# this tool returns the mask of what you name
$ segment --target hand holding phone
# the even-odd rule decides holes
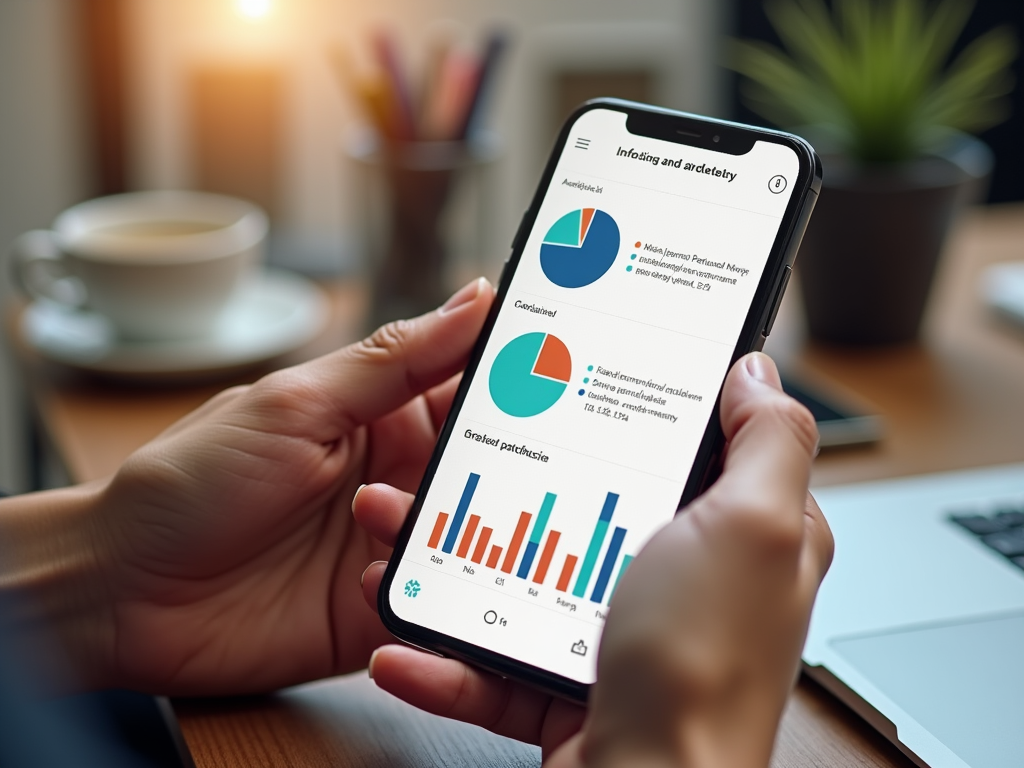
[[[723,444],[717,413],[718,394],[730,365],[743,354],[761,346],[770,329],[820,182],[820,167],[809,145],[794,136],[613,100],[600,100],[581,107],[565,125],[516,238],[492,310],[469,364],[387,571],[378,608],[387,629],[412,644],[465,660],[581,702],[595,678],[597,650],[610,603],[640,547],[708,484]]]
[[[552,765],[576,765],[584,742],[589,753],[631,765],[629,748],[658,749],[669,747],[693,750],[681,764],[766,765],[783,705],[793,683],[813,598],[831,557],[832,540],[823,516],[806,491],[816,441],[814,423],[808,412],[781,392],[777,372],[769,359],[755,354],[736,363],[723,389],[722,420],[730,446],[723,475],[709,491],[651,539],[619,587],[623,599],[613,605],[602,644],[599,680],[591,695],[589,721],[583,730],[584,709],[510,680],[403,646],[387,646],[376,652],[370,669],[378,686],[428,711],[477,724],[509,737],[541,744]],[[394,543],[413,496],[383,485],[370,485],[357,494],[353,509],[358,521],[387,544]],[[364,598],[374,607],[385,566],[377,562],[363,574]]]

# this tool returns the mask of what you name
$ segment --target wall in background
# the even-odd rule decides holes
[[[128,5],[130,138],[130,185],[137,188],[189,186],[196,183],[196,141],[189,128],[190,77],[202,68],[277,67],[282,77],[280,192],[276,206],[278,231],[298,231],[333,244],[341,252],[353,227],[354,198],[359,194],[346,171],[342,150],[343,136],[360,120],[350,101],[342,96],[327,63],[327,48],[339,39],[366,51],[368,32],[382,22],[395,30],[406,52],[420,50],[427,25],[439,19],[457,19],[481,35],[491,21],[503,23],[516,35],[491,115],[504,143],[504,160],[498,169],[495,196],[498,213],[487,261],[493,271],[503,258],[553,136],[552,128],[559,110],[559,74],[595,71],[653,71],[655,98],[666,105],[713,113],[720,111],[716,40],[720,4],[707,0],[634,0],[628,4],[611,0],[523,0],[512,4],[495,0],[381,0],[372,4],[349,0],[272,0],[268,17],[249,21],[238,13],[236,0],[133,0]]]
[[[0,248],[5,252],[13,237],[26,230],[49,225],[59,211],[89,195],[92,183],[84,152],[85,131],[79,87],[75,80],[78,68],[73,12],[74,0],[3,0],[0,4]],[[27,489],[27,415],[5,337],[0,333],[0,486],[17,492]],[[0,271],[0,311],[6,312],[12,293],[7,268]]]
[[[481,266],[494,277],[534,185],[568,94],[584,94],[606,75],[637,88],[664,105],[720,114],[723,103],[716,48],[721,4],[710,0],[520,0],[512,4],[489,0],[271,0],[271,14],[262,22],[240,17],[236,0],[1,0],[0,5],[0,249],[27,229],[47,226],[61,209],[112,187],[145,188],[189,187],[201,182],[195,157],[210,149],[197,145],[188,104],[190,84],[204,67],[280,72],[280,157],[276,159],[277,229],[302,233],[341,256],[353,257],[346,236],[358,223],[351,219],[358,193],[343,160],[342,139],[360,121],[351,103],[341,95],[324,55],[329,45],[341,39],[366,51],[366,33],[382,22],[394,28],[405,49],[418,54],[428,24],[439,19],[459,19],[480,38],[491,23],[503,23],[516,36],[489,120],[505,145],[493,190],[497,217]],[[27,414],[5,341],[0,337],[0,487],[21,491],[27,487]],[[114,27],[87,27],[88,18],[111,21],[118,13],[119,35],[125,46],[119,54],[103,42]],[[123,157],[101,143],[122,128],[102,121],[125,110]],[[0,311],[8,307],[12,293],[7,270],[0,270]],[[119,85],[101,81],[120,66],[125,81]],[[110,165],[118,172],[104,183],[103,168]],[[102,114],[95,111],[97,98],[110,108]],[[105,150],[118,162],[103,164]],[[110,54],[95,62],[96,50]]]

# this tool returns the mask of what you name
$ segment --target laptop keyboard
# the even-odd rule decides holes
[[[1005,557],[1024,571],[1024,508],[999,510],[989,515],[975,514],[955,514],[950,516],[950,520],[979,538],[981,542]]]

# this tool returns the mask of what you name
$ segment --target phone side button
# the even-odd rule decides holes
[[[506,259],[503,264],[497,285],[497,290],[500,291],[504,289],[506,281],[511,278],[510,265],[510,259]]]
[[[767,338],[770,333],[777,315],[789,281],[792,274],[792,267],[787,265],[784,270],[780,283],[773,301],[773,305],[770,312],[762,333],[763,338]]]
[[[522,216],[518,227],[511,243],[511,248],[514,253],[521,245],[520,241],[524,236],[526,234],[524,230],[529,213],[529,209],[527,209]]]

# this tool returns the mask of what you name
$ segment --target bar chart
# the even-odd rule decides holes
[[[564,532],[549,528],[549,521],[558,501],[557,493],[546,492],[536,512],[520,511],[510,541],[502,544],[491,541],[496,527],[482,524],[483,516],[469,512],[482,475],[470,472],[453,515],[446,511],[438,512],[427,543],[428,548],[437,550],[538,585],[548,584],[548,576],[557,573],[554,590],[577,597],[587,599],[596,604],[607,604],[614,594],[620,579],[634,558],[622,552],[628,532],[626,527],[616,525],[608,536],[620,496],[608,491],[600,509],[582,561],[576,553],[558,552]],[[584,510],[572,509],[570,519],[585,519]],[[561,562],[560,569],[552,570],[552,562]]]

